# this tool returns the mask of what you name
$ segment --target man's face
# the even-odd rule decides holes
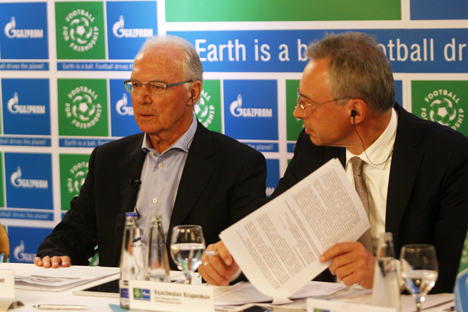
[[[159,136],[163,134],[170,137],[179,135],[187,130],[192,120],[192,109],[191,92],[182,85],[174,86],[166,88],[162,94],[154,94],[144,84],[138,94],[132,93],[131,96],[135,119],[141,131],[150,135],[155,135]],[[152,47],[143,51],[136,57],[131,77],[132,80],[143,82],[158,82],[166,84],[178,83],[184,81],[182,66],[182,53],[174,48],[168,47]]]
[[[305,106],[303,111],[298,104],[293,114],[297,118],[303,120],[305,131],[310,137],[311,141],[316,145],[321,146],[346,146],[346,140],[350,132],[349,114],[347,112],[346,105],[337,105],[337,101],[332,101],[334,98],[329,91],[326,83],[327,79],[327,71],[329,63],[329,59],[323,59],[319,60],[311,60],[305,68],[301,79],[299,91],[302,96],[302,104]],[[341,104],[347,100],[341,100]]]

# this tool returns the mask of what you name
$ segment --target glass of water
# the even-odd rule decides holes
[[[191,284],[193,272],[197,269],[201,262],[200,260],[203,256],[205,248],[205,242],[203,234],[202,227],[197,225],[180,225],[173,228],[171,240],[171,255],[180,270],[184,272],[186,277],[186,284]]]
[[[420,312],[422,308],[421,306],[427,293],[433,288],[438,276],[438,263],[434,246],[425,244],[412,244],[403,246],[400,254],[401,268],[401,273],[406,285],[406,288],[412,293],[416,300],[416,311]]]

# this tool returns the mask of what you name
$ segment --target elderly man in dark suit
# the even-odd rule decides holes
[[[37,266],[51,267],[68,266],[72,264],[86,265],[98,246],[100,266],[118,266],[126,212],[138,211],[141,228],[148,230],[149,214],[162,214],[166,237],[171,236],[173,226],[183,224],[197,224],[203,227],[205,238],[208,244],[217,242],[219,233],[254,210],[265,197],[266,161],[261,153],[224,135],[207,130],[195,118],[193,108],[202,91],[203,69],[197,53],[190,43],[180,38],[171,36],[160,36],[148,39],[135,59],[131,79],[125,82],[127,90],[131,93],[135,119],[143,133],[127,137],[95,148],[91,154],[88,174],[78,196],[72,200],[71,207],[62,220],[40,246],[34,262]],[[171,267],[175,269],[175,265],[171,260]]]
[[[275,198],[332,158],[339,158],[345,168],[350,180],[354,182],[353,172],[354,160],[363,164],[363,171],[367,193],[363,201],[368,205],[371,228],[358,242],[339,243],[326,250],[319,260],[323,262],[332,261],[328,269],[318,276],[317,280],[333,281],[335,275],[347,285],[358,283],[365,288],[372,288],[377,238],[383,232],[392,232],[397,258],[403,245],[415,243],[431,244],[435,246],[439,263],[439,277],[432,292],[452,292],[468,223],[468,138],[446,126],[417,118],[395,103],[395,91],[391,65],[372,36],[361,33],[346,33],[337,35],[330,35],[310,45],[307,52],[310,61],[305,68],[298,91],[298,104],[294,112],[295,117],[303,120],[304,128],[299,137],[295,149],[294,156],[271,198]],[[222,256],[209,259],[207,255],[203,261],[209,261],[208,266],[199,268],[205,279],[214,284],[226,283],[226,277],[238,268],[221,241],[208,249],[217,248]]]

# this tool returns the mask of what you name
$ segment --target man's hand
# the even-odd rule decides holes
[[[217,242],[219,243],[209,245],[206,250],[209,251],[216,251],[218,255],[212,256],[204,255],[202,260],[202,264],[199,266],[198,271],[207,282],[213,285],[218,286],[224,286],[228,285],[231,279],[240,269],[238,265],[222,241]]]
[[[350,242],[348,243],[340,243],[336,244],[323,253],[320,258],[320,262],[326,262],[332,260],[329,269],[332,274],[337,276],[341,280],[348,286],[352,285],[356,283],[367,289],[373,288],[373,283],[375,264],[376,259],[364,247],[361,243],[355,242]]]
[[[62,257],[56,256],[52,257],[52,259],[48,256],[46,256],[41,259],[40,257],[36,257],[34,260],[34,264],[37,266],[46,268],[50,268],[52,265],[52,268],[59,268],[61,264],[62,267],[67,267],[71,266],[71,258],[67,256],[60,256]]]

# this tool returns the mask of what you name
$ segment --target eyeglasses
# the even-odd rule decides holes
[[[311,100],[308,100],[311,102],[306,102],[303,98],[303,97],[298,88],[297,91],[297,107],[299,107],[304,115],[305,113],[305,108],[314,105],[316,106],[340,100],[347,99],[351,99],[351,97],[344,97],[338,98],[331,100],[323,102],[318,103]]]
[[[124,81],[124,82],[126,89],[129,93],[138,94],[141,90],[143,85],[146,85],[148,92],[152,93],[153,94],[162,94],[165,90],[167,88],[184,84],[185,83],[194,82],[192,81],[185,81],[171,84],[167,84],[155,82],[143,82],[128,80]]]

